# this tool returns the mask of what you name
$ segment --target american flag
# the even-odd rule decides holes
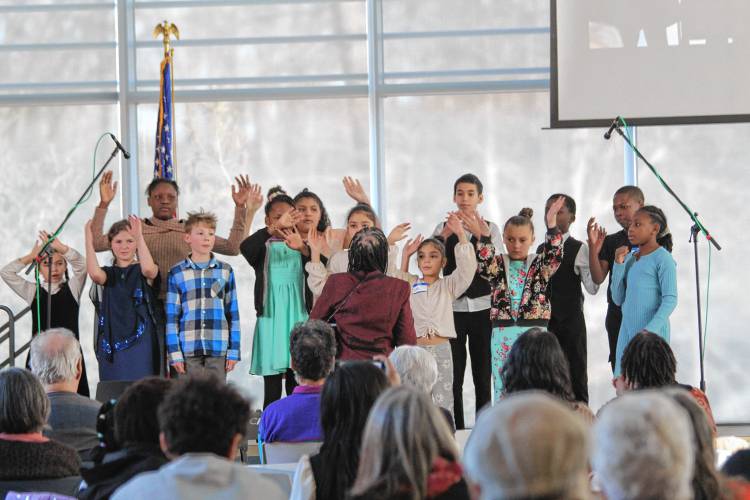
[[[174,175],[173,154],[173,134],[172,99],[171,58],[171,53],[166,53],[164,58],[161,63],[161,75],[159,109],[155,145],[154,176],[158,178],[173,179]]]

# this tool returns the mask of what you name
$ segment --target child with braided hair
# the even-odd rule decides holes
[[[648,204],[637,211],[628,230],[628,238],[631,245],[638,245],[637,249],[631,252],[627,246],[619,247],[615,254],[615,261],[612,271],[612,298],[615,304],[622,307],[623,317],[618,336],[614,377],[618,377],[621,372],[621,359],[625,348],[633,337],[642,330],[653,332],[669,342],[670,333],[669,318],[677,304],[676,264],[671,254],[672,246],[672,239],[663,210]]]

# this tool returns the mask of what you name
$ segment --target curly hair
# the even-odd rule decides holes
[[[175,385],[168,393],[158,410],[159,426],[165,437],[170,453],[177,455],[193,452],[213,453],[223,457],[227,456],[235,435],[239,434],[244,436],[250,416],[250,406],[248,401],[233,387],[213,376],[188,376],[177,381]]]
[[[656,388],[675,384],[676,364],[676,359],[672,350],[667,341],[658,335],[644,330],[633,337],[624,349],[621,360],[621,372],[631,386],[637,389]]]
[[[124,447],[133,443],[146,443],[158,445],[159,441],[159,427],[157,411],[159,405],[164,399],[172,385],[173,380],[157,377],[146,377],[128,387],[119,398],[114,408],[114,433],[116,442]]]
[[[317,232],[322,232],[331,226],[330,218],[324,204],[319,196],[306,188],[305,188],[293,198],[295,207],[296,203],[303,199],[311,199],[318,205],[320,212],[320,219],[316,228]]]
[[[267,197],[267,201],[264,207],[265,216],[269,215],[271,210],[276,203],[283,203],[287,204],[291,207],[295,206],[294,200],[285,192],[281,186],[275,186],[268,190]]]
[[[330,373],[334,366],[336,351],[335,333],[328,323],[320,320],[310,320],[306,322],[297,324],[290,333],[290,353],[295,373],[302,378],[315,381],[323,379]]]
[[[519,337],[513,345],[501,371],[501,377],[505,394],[528,390],[542,390],[558,397],[565,401],[574,402],[575,398],[572,389],[568,362],[555,335],[548,331],[537,328],[531,328]]]
[[[368,273],[374,271],[379,271],[385,273],[388,260],[388,241],[382,230],[375,228],[366,228],[359,231],[352,240],[349,251],[348,273],[360,272]]]

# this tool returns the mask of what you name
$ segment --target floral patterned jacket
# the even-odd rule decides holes
[[[527,275],[519,308],[517,321],[519,324],[538,321],[545,322],[550,319],[551,309],[549,298],[546,294],[550,278],[558,270],[563,258],[563,238],[559,229],[555,228],[546,233],[542,254],[529,254],[527,261]],[[507,254],[495,256],[495,250],[490,237],[482,237],[476,247],[479,274],[490,282],[492,288],[490,317],[494,326],[509,326],[517,323],[511,313],[511,305],[505,269],[509,266],[509,258]]]

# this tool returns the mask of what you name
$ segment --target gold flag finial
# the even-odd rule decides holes
[[[174,35],[175,38],[179,40],[179,31],[176,25],[165,20],[160,24],[156,25],[153,31],[153,37],[158,38],[159,36],[163,36],[163,41],[165,54],[168,54],[170,50],[170,35]]]

